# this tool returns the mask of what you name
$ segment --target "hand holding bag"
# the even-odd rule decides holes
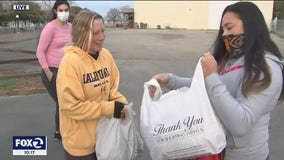
[[[153,160],[180,159],[199,157],[220,153],[224,148],[226,144],[225,135],[222,125],[216,116],[213,110],[208,97],[205,86],[202,68],[199,60],[196,68],[194,74],[190,88],[186,87],[177,90],[173,90],[161,96],[158,95],[161,91],[159,84],[156,80],[152,79],[144,84],[144,91],[141,108],[140,119],[141,134],[144,141],[150,152],[150,154]],[[151,99],[148,88],[149,85],[155,85],[157,88],[157,92],[154,97],[159,100]]]
[[[108,118],[104,117],[100,118],[97,127],[97,131],[96,154],[98,160],[132,160],[141,154],[143,149],[143,141],[137,127],[136,126],[134,121],[135,113],[132,107],[132,103],[129,105],[125,105],[126,110],[127,108],[126,119],[123,120],[114,118]]]

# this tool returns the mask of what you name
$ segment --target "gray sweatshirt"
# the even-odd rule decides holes
[[[269,129],[268,131],[270,116],[270,112],[274,109],[278,102],[282,87],[282,69],[284,62],[279,60],[278,58],[271,54],[266,54],[265,57],[267,63],[270,68],[271,74],[271,84],[264,90],[260,92],[248,95],[248,97],[244,97],[241,90],[244,73],[244,67],[228,72],[222,75],[216,73],[210,75],[205,79],[205,83],[208,95],[214,110],[226,129],[227,143],[225,160],[265,160],[269,154],[269,148],[268,144],[269,134]],[[191,78],[184,78],[171,74],[167,88],[172,89],[177,89],[186,86],[190,87],[191,82]],[[235,66],[240,64],[244,64],[244,56],[237,59],[231,59],[226,65],[226,67]]]

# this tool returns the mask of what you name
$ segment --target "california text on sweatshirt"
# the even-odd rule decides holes
[[[69,46],[64,49],[65,54],[59,67],[57,79],[57,90],[60,112],[60,129],[62,136],[62,142],[65,150],[72,155],[77,156],[87,155],[95,152],[96,136],[96,126],[100,116],[113,117],[114,111],[115,101],[120,102],[124,104],[128,103],[125,97],[118,91],[119,85],[119,77],[120,79],[119,71],[110,52],[108,50],[103,48],[99,53],[97,60],[83,50],[75,46]]]

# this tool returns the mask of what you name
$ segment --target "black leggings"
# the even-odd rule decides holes
[[[58,68],[50,67],[49,66],[50,71],[54,74],[53,75],[50,81],[48,79],[44,71],[42,69],[41,75],[42,81],[49,94],[56,104],[55,119],[55,127],[56,131],[58,131],[60,130],[59,123],[59,106],[57,97],[56,84],[56,80]]]
[[[90,154],[91,155],[81,156],[74,156],[70,154],[65,150],[64,149],[65,155],[66,160],[97,160],[96,153]]]

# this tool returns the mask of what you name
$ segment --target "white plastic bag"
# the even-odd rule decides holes
[[[125,106],[127,110],[126,119],[124,120],[114,118],[110,118],[103,117],[99,120],[96,133],[97,137],[96,144],[96,154],[98,160],[132,160],[141,154],[143,149],[143,141],[137,127],[136,126],[134,120],[135,113],[132,108],[132,104]]]
[[[159,84],[156,80],[153,79],[145,83],[144,88],[144,92],[141,109],[140,122],[140,130],[143,139],[150,152],[150,154],[153,160],[178,159],[190,158],[219,153],[223,150],[226,144],[225,135],[223,128],[217,117],[215,115],[210,103],[206,90],[203,75],[202,66],[201,68],[200,60],[195,70],[190,89],[186,87],[177,90],[173,90],[159,97],[158,93],[155,93],[154,99],[160,98],[156,100],[151,99],[148,88],[149,85],[154,85],[159,88],[156,91],[161,92]]]

